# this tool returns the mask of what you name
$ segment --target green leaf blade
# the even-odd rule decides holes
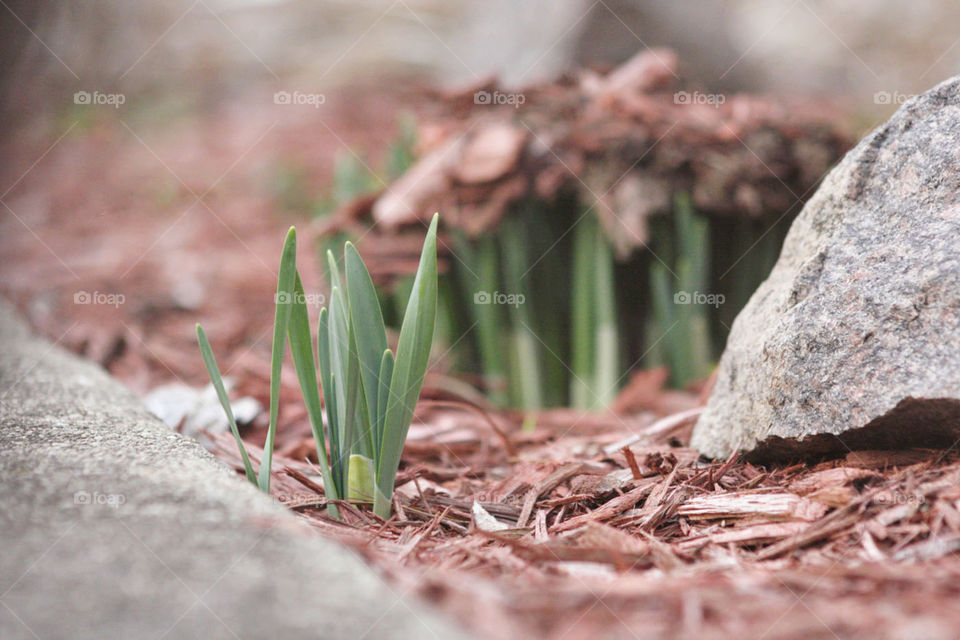
[[[332,477],[327,454],[318,384],[308,315],[303,286],[298,272],[295,281],[293,306],[291,312],[288,331],[291,352],[316,446],[318,458],[324,483],[324,489],[328,500],[340,499]],[[331,503],[328,508],[331,515],[338,517],[336,506]]]
[[[389,514],[390,503],[383,504],[383,498],[389,499],[392,495],[395,476],[410,423],[422,385],[431,348],[436,317],[437,297],[437,272],[436,239],[438,218],[435,214],[424,243],[420,262],[401,328],[387,405],[380,454],[377,467],[377,498],[381,498],[380,502],[375,504],[375,512],[379,515]]]
[[[392,352],[388,348],[383,351],[378,379],[377,406],[377,419],[374,426],[377,437],[375,443],[375,450],[379,453],[382,442],[384,425],[391,381],[392,380],[394,365],[394,357]]]
[[[331,295],[329,311],[329,331],[330,365],[333,396],[330,400],[336,409],[337,443],[338,447],[337,458],[341,496],[347,493],[348,474],[347,460],[352,442],[351,422],[347,392],[350,383],[349,368],[349,356],[350,352],[346,304],[339,286],[334,286]]]
[[[341,287],[343,282],[337,262],[333,253],[331,250],[327,250],[326,255],[328,270],[328,278],[331,290],[335,287]]]
[[[210,344],[204,331],[200,324],[196,324],[196,331],[202,357],[212,384],[227,417],[229,425],[237,443],[247,479],[255,485],[259,486],[257,478],[240,435],[224,384],[213,354]]]
[[[339,453],[339,428],[337,407],[335,397],[337,392],[334,388],[331,365],[330,342],[329,313],[327,308],[321,308],[318,323],[318,362],[328,427],[330,443],[330,458],[331,472],[337,496],[342,496],[344,488],[341,481]]]
[[[293,297],[296,271],[296,231],[292,226],[287,234],[281,256],[277,289],[271,364],[269,424],[267,437],[264,447],[264,453],[258,479],[259,485],[265,492],[269,492],[273,450],[279,409],[280,378],[287,337],[287,329]]]
[[[386,332],[378,297],[369,273],[353,243],[347,242],[345,248],[346,284],[351,328],[354,329],[355,346],[359,360],[360,375],[366,404],[368,420],[372,426],[371,441],[373,448],[379,447],[380,437],[376,425],[383,423],[378,416],[379,377],[383,353],[387,348]]]

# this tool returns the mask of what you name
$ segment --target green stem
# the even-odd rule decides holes
[[[532,333],[534,324],[528,304],[530,297],[524,282],[524,277],[529,267],[529,259],[518,220],[508,217],[501,225],[500,236],[503,252],[505,279],[508,290],[505,294],[514,296],[512,304],[508,304],[508,313],[511,323],[511,390],[522,408],[532,409],[543,407],[542,382],[539,349],[536,336]]]
[[[613,249],[601,226],[597,222],[594,237],[594,258],[596,266],[594,285],[594,302],[596,322],[595,333],[596,356],[593,375],[594,392],[592,396],[594,409],[604,409],[612,403],[616,395],[618,382],[620,376],[619,339],[617,324],[616,297],[616,287]]]
[[[675,307],[677,324],[674,330],[676,335],[669,343],[672,349],[671,360],[672,377],[675,384],[681,388],[708,374],[712,360],[709,327],[709,307],[707,301],[716,293],[709,291],[708,267],[709,263],[709,224],[707,219],[694,211],[688,194],[680,193],[675,200],[676,241],[677,253],[675,268],[677,274]]]
[[[593,404],[591,385],[594,379],[595,331],[596,311],[593,296],[594,267],[593,256],[595,219],[588,215],[579,221],[573,232],[573,257],[572,292],[571,369],[570,394],[572,407],[588,410]]]
[[[617,327],[616,290],[613,250],[596,217],[589,214],[579,221],[574,232],[572,312],[572,359],[571,400],[574,407],[587,410],[595,410],[607,407],[614,399],[620,374],[620,341]]]
[[[482,304],[480,297],[484,294],[492,295],[498,288],[498,249],[495,239],[489,235],[478,240],[473,264],[478,277],[476,289],[464,293],[470,298],[475,319],[477,323],[479,349],[483,373],[491,402],[498,406],[504,406],[507,402],[507,369],[503,348],[503,335],[505,327],[503,311],[497,304]]]

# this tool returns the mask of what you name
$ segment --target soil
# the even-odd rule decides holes
[[[481,635],[500,638],[691,637],[840,637],[953,638],[960,628],[960,458],[954,450],[857,451],[829,459],[763,467],[739,459],[706,462],[687,446],[691,420],[657,421],[701,405],[702,393],[665,391],[658,372],[639,373],[610,414],[543,411],[532,421],[514,412],[490,412],[486,417],[441,404],[421,403],[405,449],[393,518],[381,522],[364,506],[343,505],[344,523],[327,519],[295,376],[286,370],[273,492],[322,534],[342,540],[380,569],[394,590],[420,594]],[[366,149],[372,167],[396,129],[396,113],[412,104],[403,97],[368,89],[330,101],[323,113],[252,110],[241,106],[197,118],[159,124],[107,114],[94,121],[28,132],[8,143],[0,250],[2,293],[17,304],[41,334],[99,362],[140,394],[172,380],[201,387],[207,380],[195,343],[193,323],[202,321],[225,370],[237,381],[236,392],[266,402],[274,287],[281,240],[288,224],[301,230],[301,266],[307,290],[319,288],[310,223],[298,209],[285,209],[272,187],[282,167],[296,167],[307,196],[327,189],[337,149]],[[212,436],[217,456],[235,464],[235,443],[221,434]],[[423,395],[427,400],[444,398],[442,371],[433,373]],[[244,434],[252,442],[263,442],[262,419]],[[640,436],[625,449],[619,444],[630,435]]]

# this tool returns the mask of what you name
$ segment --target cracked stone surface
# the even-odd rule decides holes
[[[863,139],[828,176],[792,225],[777,265],[734,322],[709,403],[694,430],[693,445],[710,457],[724,457],[739,449],[760,457],[787,457],[869,447],[952,446],[960,435],[960,78],[954,78],[905,103],[890,120]]]
[[[0,537],[0,638],[363,638],[464,638],[455,627],[417,603],[400,597],[351,551],[318,536],[280,506],[220,464],[195,443],[172,432],[143,408],[136,398],[99,368],[31,335],[8,306],[0,301]]]

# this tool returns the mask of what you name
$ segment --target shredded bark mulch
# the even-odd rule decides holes
[[[432,601],[484,638],[781,637],[953,637],[960,626],[960,559],[960,455],[938,450],[854,451],[839,459],[766,468],[737,460],[706,462],[685,445],[696,410],[678,420],[554,411],[541,413],[533,432],[521,431],[522,415],[490,415],[508,440],[495,434],[487,421],[460,411],[421,407],[403,456],[393,517],[384,523],[365,506],[342,503],[343,523],[327,517],[317,467],[287,458],[276,462],[274,494],[323,534],[348,544],[378,568],[398,593],[414,593]],[[216,436],[217,455],[237,467],[236,444],[228,434]]]
[[[703,395],[663,390],[663,372],[638,372],[608,415],[559,411],[539,413],[532,430],[523,431],[526,416],[507,412],[478,414],[442,405],[444,376],[431,374],[404,453],[394,517],[381,522],[364,506],[343,505],[344,523],[328,519],[293,369],[285,370],[274,493],[321,534],[339,539],[367,558],[396,592],[422,595],[481,635],[498,638],[817,637],[955,638],[960,627],[960,461],[955,451],[858,451],[830,460],[763,467],[736,459],[708,463],[687,447],[688,433]],[[310,117],[273,126],[275,114],[236,113],[152,135],[138,122],[109,121],[23,149],[9,170],[7,205],[15,213],[0,219],[0,288],[50,340],[93,358],[140,393],[175,379],[197,387],[207,383],[193,335],[194,322],[203,321],[240,394],[266,400],[277,249],[285,226],[299,217],[281,212],[263,188],[271,161],[299,152],[316,163],[307,184],[319,190],[338,148],[392,135],[395,103],[383,100],[344,101],[341,109],[322,116],[341,141]],[[124,294],[123,304],[76,304],[79,292]],[[218,456],[235,464],[236,446],[228,434],[212,436]],[[304,251],[304,277],[320,281],[310,252]],[[262,443],[262,418],[244,436]],[[359,116],[352,105],[363,103],[371,113]]]

